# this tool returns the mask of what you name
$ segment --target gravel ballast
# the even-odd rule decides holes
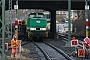
[[[66,43],[61,39],[56,40],[50,39],[52,40],[47,40],[45,41],[55,46],[63,51],[68,55],[71,55],[69,56],[75,60],[90,60],[90,59],[83,58],[77,57],[77,54],[73,53],[74,54],[70,54],[75,51],[75,47],[66,46]]]

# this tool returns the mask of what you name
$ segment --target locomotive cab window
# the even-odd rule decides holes
[[[31,13],[30,15],[29,13],[29,18],[33,18],[37,16],[36,15],[35,13]]]
[[[38,15],[38,17],[43,18],[44,18],[44,15]]]
[[[34,18],[36,16],[34,15],[30,15],[29,18]]]
[[[44,18],[44,14],[42,13],[38,13],[38,17],[40,18]]]
[[[40,18],[44,18],[44,14],[40,13],[31,13],[29,16],[29,18],[36,18],[36,17]]]

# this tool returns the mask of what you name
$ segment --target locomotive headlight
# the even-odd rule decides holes
[[[30,30],[36,30],[36,28],[30,28]]]
[[[40,28],[40,30],[46,30],[46,28]]]
[[[36,30],[36,28],[33,29]]]

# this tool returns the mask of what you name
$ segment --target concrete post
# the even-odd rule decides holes
[[[50,29],[50,37],[54,39],[54,38],[56,34],[56,10],[51,10],[51,20],[50,24],[51,22]]]

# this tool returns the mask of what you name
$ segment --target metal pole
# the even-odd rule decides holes
[[[86,23],[86,37],[88,37],[89,33],[88,28],[89,30],[89,26],[87,25],[89,25],[88,18],[88,14],[89,6],[87,1],[89,0],[85,0],[85,11]],[[87,58],[88,60],[89,55],[87,54],[89,54],[88,50],[85,49],[85,58]]]
[[[18,18],[18,0],[16,0],[16,5],[14,6],[17,6],[13,9],[16,9],[16,19],[15,19],[17,22]],[[17,31],[18,33],[18,25],[15,29],[15,33],[18,37]],[[17,39],[18,41],[18,38]]]
[[[12,38],[12,0],[9,0],[9,16],[8,27],[8,31],[9,33],[8,34],[8,38]],[[10,33],[10,36],[9,34]]]
[[[88,28],[89,30],[89,28],[88,24],[89,26],[88,18],[88,12],[89,8],[87,0],[85,0],[85,10],[86,22],[86,37],[88,37],[89,33]]]
[[[2,0],[2,58],[0,59],[5,60],[5,37],[6,39],[5,34],[5,0]]]
[[[11,6],[10,10],[11,10],[10,14],[11,14],[10,18],[11,22],[11,39],[12,37],[12,0],[11,1]]]
[[[16,0],[16,20],[18,20],[18,0]],[[18,32],[18,27],[15,31],[15,33]],[[17,35],[18,37],[18,34]]]
[[[17,8],[16,11],[16,18],[18,18],[18,10]],[[18,0],[16,0],[16,3],[18,9],[18,7]]]
[[[70,44],[71,36],[71,30],[70,32],[71,28],[71,0],[68,0],[68,44]]]
[[[17,9],[16,9],[16,18],[18,18],[18,0],[16,0]],[[18,48],[18,52],[21,52],[21,42]],[[17,28],[17,30],[14,30],[18,32],[18,28]],[[18,33],[16,33],[17,35],[18,36]],[[18,37],[17,40],[18,40]],[[18,26],[18,27],[20,27]]]

